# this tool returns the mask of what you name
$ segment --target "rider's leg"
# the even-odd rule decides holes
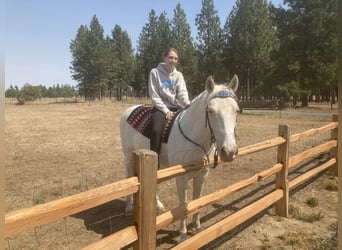
[[[152,112],[152,121],[151,132],[150,145],[150,149],[155,152],[159,155],[160,151],[161,143],[162,132],[165,115],[164,113],[154,108]],[[159,164],[158,162],[158,166],[159,168]]]

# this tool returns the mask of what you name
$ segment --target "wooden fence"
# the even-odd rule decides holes
[[[82,249],[119,249],[133,243],[134,249],[156,249],[156,232],[184,216],[189,216],[201,210],[205,207],[229,196],[234,193],[251,185],[269,178],[275,175],[275,187],[273,191],[258,200],[216,223],[175,246],[171,249],[196,249],[207,244],[273,205],[278,215],[288,217],[289,191],[326,169],[332,168],[337,175],[337,132],[338,126],[337,115],[333,115],[333,121],[317,129],[311,129],[299,134],[290,135],[288,125],[279,125],[279,132],[278,137],[239,149],[239,157],[275,147],[277,147],[277,161],[273,166],[246,179],[190,202],[185,206],[175,208],[160,215],[156,216],[155,196],[157,188],[157,184],[173,178],[193,171],[197,171],[203,167],[203,163],[195,166],[186,166],[178,165],[165,169],[157,171],[157,156],[154,152],[147,150],[138,150],[134,152],[134,160],[137,176],[129,178],[107,185],[57,200],[8,213],[5,217],[5,237],[9,236],[80,212],[103,204],[116,199],[132,194],[134,195],[134,210],[133,214],[134,224],[110,235]],[[289,147],[291,143],[325,132],[330,132],[332,136],[328,141],[292,156],[289,155]],[[329,153],[329,157],[324,163],[289,181],[288,176],[288,171],[299,163],[323,153]]]

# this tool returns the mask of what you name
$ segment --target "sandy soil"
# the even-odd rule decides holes
[[[5,105],[5,143],[6,149],[5,176],[6,180],[5,201],[6,212],[32,206],[104,185],[124,178],[123,160],[118,125],[120,115],[130,104],[116,102],[52,104],[18,106],[14,105]],[[293,209],[307,215],[319,215],[320,219],[312,223],[301,221],[292,214],[289,218],[276,217],[272,207],[254,219],[247,222],[201,249],[336,249],[337,215],[337,178],[327,172],[291,192],[290,203]],[[131,217],[124,214],[124,199],[119,199],[104,205],[9,237],[5,240],[7,249],[79,249],[133,223]],[[318,111],[332,114],[329,105],[312,105],[312,108],[291,110],[282,113],[275,111],[266,115],[245,113],[239,115],[237,129],[239,146],[245,146],[276,137],[279,124],[289,124],[292,135],[325,125],[331,121],[331,115],[317,116]],[[203,193],[207,194],[241,180],[272,166],[276,160],[276,150],[270,150],[238,158],[232,163],[219,166],[210,173]],[[269,180],[253,186],[205,209],[202,213],[202,226],[205,228],[243,207],[273,189],[273,182]],[[158,249],[168,249],[178,242],[178,222],[159,231],[157,237]],[[161,198],[168,209],[175,207],[177,203],[174,181],[169,181],[160,185],[159,189]],[[290,147],[292,155],[328,139],[329,132]],[[309,161],[293,170],[290,176],[295,176],[323,160],[324,155],[314,161]],[[306,204],[309,198],[316,200],[318,205],[312,208]],[[190,226],[189,235],[194,234]],[[306,115],[297,114],[304,111]]]

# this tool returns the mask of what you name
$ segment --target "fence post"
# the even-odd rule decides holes
[[[137,174],[140,185],[138,192],[134,194],[134,209],[133,214],[134,218],[134,222],[137,228],[138,240],[134,244],[134,250],[152,249],[150,250],[156,249],[156,203],[157,177],[158,156],[155,152],[145,149],[133,151],[133,165]]]
[[[332,149],[331,149],[329,154],[329,158],[336,158],[336,163],[332,166],[331,166],[330,170],[334,175],[338,176],[338,160],[337,147],[336,147]],[[330,140],[338,140],[338,128],[334,128],[336,129],[331,130]],[[337,114],[333,114],[332,118],[332,122],[338,122],[338,116]]]
[[[279,136],[283,137],[286,141],[282,144],[278,146],[278,150],[277,161],[278,163],[282,163],[283,166],[280,172],[276,174],[276,189],[280,189],[279,188],[283,190],[283,198],[276,202],[275,205],[275,210],[277,215],[285,217],[288,217],[288,205],[289,193],[288,176],[289,154],[289,149],[290,137],[289,126],[287,125],[279,125]]]

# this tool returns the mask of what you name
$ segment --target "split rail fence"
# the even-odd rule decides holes
[[[134,161],[137,175],[123,180],[61,199],[8,213],[5,217],[5,233],[6,237],[80,212],[126,196],[132,194],[134,195],[134,209],[133,214],[134,224],[125,228],[83,248],[84,249],[120,249],[133,243],[133,249],[156,249],[156,237],[157,231],[178,220],[184,216],[189,216],[198,212],[205,207],[231,195],[236,192],[275,175],[275,186],[274,190],[253,203],[247,206],[173,247],[172,249],[196,249],[207,244],[273,205],[277,214],[284,217],[288,217],[289,191],[330,167],[337,175],[337,135],[338,123],[337,115],[333,115],[332,122],[319,128],[311,129],[299,134],[290,135],[288,125],[279,125],[279,132],[278,137],[239,149],[239,157],[275,147],[277,147],[277,162],[273,166],[250,177],[229,186],[190,202],[185,206],[175,208],[160,215],[156,216],[155,194],[159,183],[193,171],[197,171],[203,167],[203,163],[195,166],[186,166],[178,165],[165,169],[157,171],[157,155],[149,150],[138,150],[134,152]],[[328,141],[292,156],[289,155],[289,144],[330,130],[330,137]],[[328,153],[329,157],[324,163],[291,180],[288,179],[288,170],[301,162],[324,153]]]

